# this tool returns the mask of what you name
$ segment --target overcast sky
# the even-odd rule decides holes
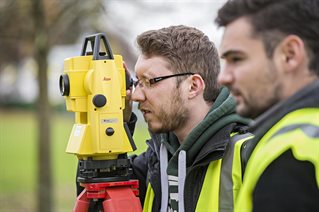
[[[217,14],[217,10],[225,3],[225,0],[165,0],[167,1],[159,0],[140,0],[141,4],[133,3],[129,0],[112,0],[108,2],[108,19],[101,21],[107,23],[109,27],[109,30],[118,30],[123,31],[123,36],[125,36],[133,46],[136,36],[141,33],[147,30],[156,29],[169,26],[182,24],[195,27],[201,30],[208,35],[211,40],[215,42],[217,47],[219,47],[222,31],[221,29],[217,29],[216,25],[214,24],[214,20]]]

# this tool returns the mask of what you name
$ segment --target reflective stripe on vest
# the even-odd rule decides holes
[[[227,147],[225,153],[224,158],[216,161],[211,162],[208,167],[205,177],[200,195],[196,207],[196,211],[220,211],[218,212],[233,210],[233,203],[237,196],[238,191],[241,186],[242,182],[241,160],[240,153],[241,145],[248,139],[252,138],[252,134],[248,133],[244,134],[237,134],[235,133],[231,135],[231,141]],[[149,182],[145,198],[143,209],[144,212],[151,212],[155,195],[150,183]]]
[[[143,212],[150,212],[152,211],[153,203],[153,202],[155,195],[150,183],[148,183],[147,191],[146,194],[143,206]]]
[[[235,144],[234,150],[232,152],[234,153],[232,162],[233,162],[231,169],[232,177],[232,182],[233,182],[232,186],[233,196],[232,207],[228,209],[231,209],[232,212],[234,208],[234,203],[236,202],[239,192],[240,189],[242,185],[242,175],[243,177],[242,169],[242,165],[241,148],[243,143],[248,140],[253,138],[253,135],[249,133],[245,133],[247,134],[239,135],[238,134],[239,139]],[[220,201],[220,209],[224,208],[222,203]],[[221,193],[220,195],[222,197],[223,197]],[[226,209],[229,207],[225,207]],[[229,190],[231,188],[230,186]]]
[[[207,170],[201,192],[196,207],[196,211],[217,211],[221,212],[226,211],[233,211],[234,200],[236,200],[239,188],[241,187],[242,181],[241,160],[240,153],[241,145],[248,139],[252,138],[252,134],[249,133],[245,134],[235,134],[235,133],[230,136],[232,136],[231,141],[228,145],[222,160],[221,159],[216,161],[211,162]]]
[[[286,151],[291,150],[295,159],[302,161],[309,161],[314,165],[315,169],[316,180],[319,190],[319,120],[319,108],[307,108],[306,109],[302,109],[292,112],[287,115],[269,130],[258,143],[249,160],[245,173],[245,179],[236,204],[235,211],[239,212],[243,211],[247,212],[252,211],[252,194],[259,178],[267,167],[282,154]]]

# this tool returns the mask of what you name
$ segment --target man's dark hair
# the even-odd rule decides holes
[[[317,0],[229,0],[218,12],[218,16],[215,21],[220,26],[226,26],[239,18],[244,17],[252,24],[253,36],[262,38],[268,58],[271,58],[275,48],[282,39],[288,35],[296,35],[302,39],[306,47],[307,53],[310,59],[309,65],[309,69],[319,76],[319,1]]]
[[[147,57],[160,56],[164,58],[169,62],[171,70],[176,74],[190,72],[201,75],[205,83],[204,100],[210,102],[215,100],[218,96],[220,87],[217,81],[217,77],[220,71],[220,64],[217,50],[214,45],[205,34],[196,28],[180,25],[178,26],[172,26],[156,30],[146,31],[137,37],[137,44],[143,55]],[[177,78],[177,79],[177,86],[182,80]]]

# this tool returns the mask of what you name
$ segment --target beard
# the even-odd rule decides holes
[[[279,91],[275,89],[274,90],[273,95],[267,97],[262,100],[260,99],[264,97],[259,97],[255,98],[249,94],[247,98],[243,99],[243,106],[237,106],[236,111],[239,115],[253,119],[257,118],[260,115],[266,111],[280,100],[279,95]]]
[[[156,133],[165,133],[174,131],[179,128],[182,128],[186,123],[189,117],[189,112],[187,108],[185,107],[187,103],[182,99],[180,90],[177,88],[173,95],[171,99],[170,104],[161,104],[158,111],[157,116],[158,122],[162,123],[160,128],[156,128],[149,125],[149,128],[151,132]]]
[[[257,88],[253,91],[248,92],[245,96],[242,95],[241,103],[237,103],[236,112],[241,116],[250,118],[254,119],[266,111],[275,104],[281,100],[282,85],[278,77],[278,71],[274,65],[274,64],[270,62],[268,67],[269,67],[268,71],[264,77],[258,82],[259,84]]]

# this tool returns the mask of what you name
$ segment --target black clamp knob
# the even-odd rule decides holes
[[[112,127],[108,127],[105,132],[106,132],[106,135],[111,136],[113,135],[115,131],[114,130]]]
[[[98,107],[102,107],[106,104],[107,100],[105,96],[101,94],[98,94],[94,96],[92,101],[94,105],[94,106]]]

